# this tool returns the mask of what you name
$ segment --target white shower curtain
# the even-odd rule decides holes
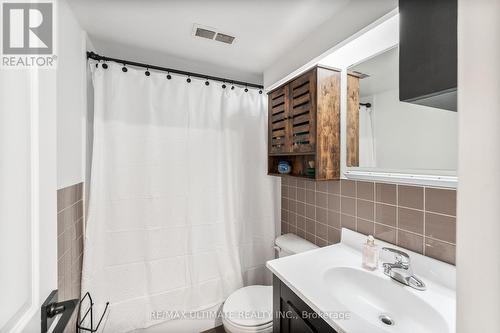
[[[359,147],[360,145],[359,152],[360,156],[359,167],[376,167],[375,144],[373,122],[373,111],[371,107],[360,105],[359,112]]]
[[[173,76],[169,81],[165,74],[152,72],[148,78],[143,71],[131,68],[125,73],[118,64],[109,63],[107,70],[92,64],[95,106],[93,157],[89,209],[85,241],[82,293],[90,291],[99,311],[110,301],[109,316],[105,325],[105,332],[123,332],[157,324],[171,315],[169,311],[199,311],[220,303],[234,290],[246,284],[270,282],[263,263],[274,256],[273,247],[279,186],[276,180],[266,175],[266,139],[267,117],[265,96],[252,89],[245,93],[242,88],[222,89],[221,83],[211,82],[207,87],[202,80],[193,79],[189,84],[184,77]]]

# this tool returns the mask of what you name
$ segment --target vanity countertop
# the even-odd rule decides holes
[[[273,273],[338,332],[353,333],[380,332],[389,332],[450,333],[455,332],[456,301],[455,282],[455,267],[447,264],[378,240],[376,242],[379,247],[389,247],[399,249],[409,254],[414,274],[423,280],[427,287],[426,291],[420,291],[396,282],[384,274],[380,262],[378,269],[371,271],[361,268],[361,247],[367,236],[342,228],[342,239],[340,243],[298,254],[269,261],[265,264]],[[380,315],[387,315],[395,321],[392,327],[381,322]]]

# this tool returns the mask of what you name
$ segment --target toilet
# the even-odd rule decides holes
[[[268,333],[272,332],[272,309],[272,286],[254,285],[238,289],[229,296],[225,302],[222,309],[223,314],[222,321],[224,328],[227,333]],[[275,247],[278,257],[282,257],[318,248],[312,243],[293,234],[289,233],[276,238],[275,243]]]

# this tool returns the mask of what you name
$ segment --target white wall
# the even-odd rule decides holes
[[[500,0],[458,0],[458,105],[459,127],[459,162],[458,173],[459,177],[457,213],[457,332],[462,333],[489,332],[500,332],[500,224],[500,57],[500,40],[497,35],[500,30]]]
[[[324,23],[302,41],[288,50],[283,50],[282,54],[277,61],[264,71],[264,85],[266,89],[274,85],[279,81],[283,81],[294,76],[332,52],[332,48],[337,48],[347,41],[349,37],[354,35],[397,7],[398,0],[351,0],[349,4],[346,6],[329,20]]]
[[[8,272],[8,274],[0,274],[0,305],[0,331],[6,331],[9,326],[8,322],[17,317],[16,312],[22,313],[21,309],[29,307],[29,301],[31,297],[31,254],[32,246],[30,237],[31,231],[31,223],[30,208],[31,204],[30,159],[31,152],[30,143],[30,71],[0,70],[0,185],[0,238],[0,266],[3,272]],[[14,257],[12,253],[18,253]]]
[[[84,187],[85,191],[84,195],[85,211],[85,215],[87,217],[90,193],[91,170],[93,153],[94,113],[94,95],[91,71],[89,66],[86,66],[86,112],[85,151],[85,185]],[[86,50],[95,52],[95,48],[93,44],[87,36],[86,41]]]
[[[57,158],[58,170],[57,179],[58,189],[84,181],[85,175],[86,109],[87,100],[86,95],[86,36],[76,19],[73,13],[65,0],[60,0],[58,4],[58,22],[57,36],[58,40],[57,97]]]
[[[373,94],[372,104],[374,121],[376,160],[376,167],[382,169],[402,170],[415,169],[428,169],[456,171],[457,166],[457,140],[458,136],[457,129],[458,118],[457,113],[403,102],[399,102],[399,89],[394,89]]]
[[[53,289],[57,289],[57,191],[56,128],[57,123],[56,114],[56,73],[52,70],[40,70],[37,79],[37,97],[31,101],[38,104],[37,126],[36,141],[38,148],[37,154],[38,168],[35,172],[37,183],[34,187],[36,202],[34,208],[36,212],[33,229],[35,236],[32,240],[36,250],[34,254],[35,270],[34,280],[38,282],[38,291],[35,296],[36,314],[23,332],[35,332],[34,328],[38,331],[40,324],[40,306]]]
[[[58,68],[36,71],[31,74],[21,71],[12,70],[0,73],[1,106],[4,141],[8,146],[1,146],[2,166],[0,173],[2,180],[0,227],[0,244],[7,247],[0,253],[10,253],[9,257],[0,257],[2,269],[10,274],[2,275],[2,299],[8,304],[0,304],[0,330],[8,330],[17,324],[15,331],[36,332],[40,327],[40,306],[52,290],[57,289],[57,214],[56,189],[83,180],[83,123],[85,94],[83,89],[85,81],[84,70],[85,59],[82,47],[82,32],[65,2],[60,0],[55,7]],[[20,312],[15,313],[3,312],[9,309]],[[12,320],[5,328],[6,320]]]
[[[55,84],[56,74],[54,70],[37,70],[9,69],[0,71],[0,268],[0,332],[37,332],[40,327],[40,306],[52,290],[57,288],[56,159],[56,94]]]

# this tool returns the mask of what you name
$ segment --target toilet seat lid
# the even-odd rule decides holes
[[[223,312],[225,319],[237,325],[246,326],[259,326],[264,325],[272,321],[272,286],[253,285],[242,288],[232,293],[225,302],[223,308]]]

